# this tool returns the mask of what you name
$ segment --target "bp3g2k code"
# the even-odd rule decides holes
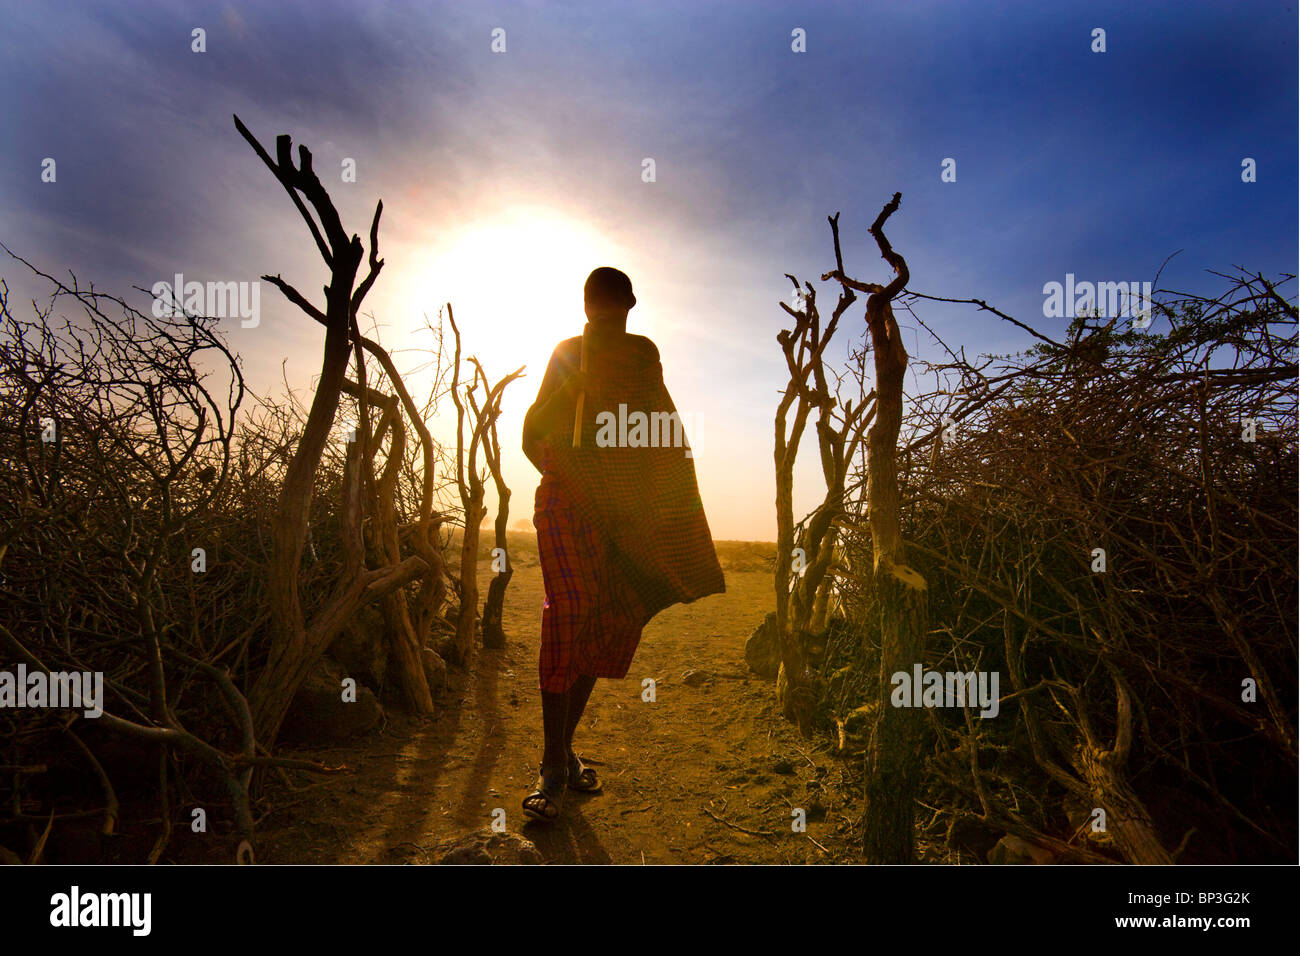
[[[1193,894],[1185,892],[1154,894],[1129,893],[1129,902],[1159,906],[1171,903],[1184,904],[1194,902]],[[1199,904],[1215,903],[1220,904],[1249,904],[1249,892],[1233,891],[1235,892],[1202,892],[1195,894],[1195,901]]]
[[[1210,903],[1229,904],[1249,904],[1250,892],[1233,891],[1235,892],[1201,892],[1196,895],[1198,904]],[[1180,900],[1184,902],[1191,902],[1191,894],[1179,894],[1179,896],[1186,896],[1186,900]]]

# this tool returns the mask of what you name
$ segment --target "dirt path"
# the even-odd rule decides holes
[[[546,863],[805,863],[852,859],[855,808],[844,803],[843,765],[805,740],[775,712],[773,684],[746,672],[743,643],[771,604],[771,577],[754,554],[762,545],[718,543],[727,581],[727,593],[665,610],[649,624],[627,680],[598,682],[575,739],[575,748],[597,768],[605,782],[603,794],[569,796],[559,823],[549,827],[525,822],[519,803],[534,780],[541,753],[541,715],[536,670],[542,599],[541,575],[534,556],[518,555],[504,615],[509,645],[502,651],[480,651],[469,673],[456,673],[433,719],[392,718],[382,732],[344,747],[295,751],[297,755],[350,766],[355,772],[326,778],[297,793],[272,790],[271,811],[261,824],[259,862],[348,863],[423,863],[432,861],[438,846],[492,823],[494,809],[504,809],[507,829],[534,841]],[[807,833],[792,832],[793,807],[807,811]],[[642,701],[642,679],[655,679],[656,700]]]

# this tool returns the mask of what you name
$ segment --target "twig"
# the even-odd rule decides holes
[[[707,808],[701,808],[703,812],[710,816],[714,820],[728,827],[751,835],[771,837],[775,838],[776,834],[769,831],[754,830],[728,821],[719,817]]]

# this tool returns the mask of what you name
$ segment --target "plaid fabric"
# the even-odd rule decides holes
[[[602,337],[589,332],[587,383],[580,449],[571,448],[571,434],[562,434],[546,444],[546,472],[558,483],[574,512],[605,535],[619,567],[650,617],[671,604],[691,601],[726,589],[699,494],[693,461],[682,444],[654,447],[598,446],[597,418],[603,411],[628,420],[636,410],[648,416],[677,413],[663,380],[661,363],[630,349],[610,350],[602,346]]]
[[[543,610],[541,647],[539,657],[539,688],[545,692],[567,693],[579,676],[620,679],[626,676],[649,615],[641,605],[635,591],[627,586],[627,576],[616,573],[617,559],[598,530],[575,514],[557,481],[544,477],[536,492],[534,516],[546,598]]]

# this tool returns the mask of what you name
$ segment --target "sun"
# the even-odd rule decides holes
[[[451,302],[462,334],[464,355],[478,355],[490,377],[496,378],[524,364],[539,381],[552,350],[560,340],[581,333],[584,321],[582,290],[587,275],[598,265],[617,265],[623,250],[596,229],[547,207],[523,207],[487,223],[468,225],[431,250],[419,266],[420,285],[436,296],[435,303]]]

